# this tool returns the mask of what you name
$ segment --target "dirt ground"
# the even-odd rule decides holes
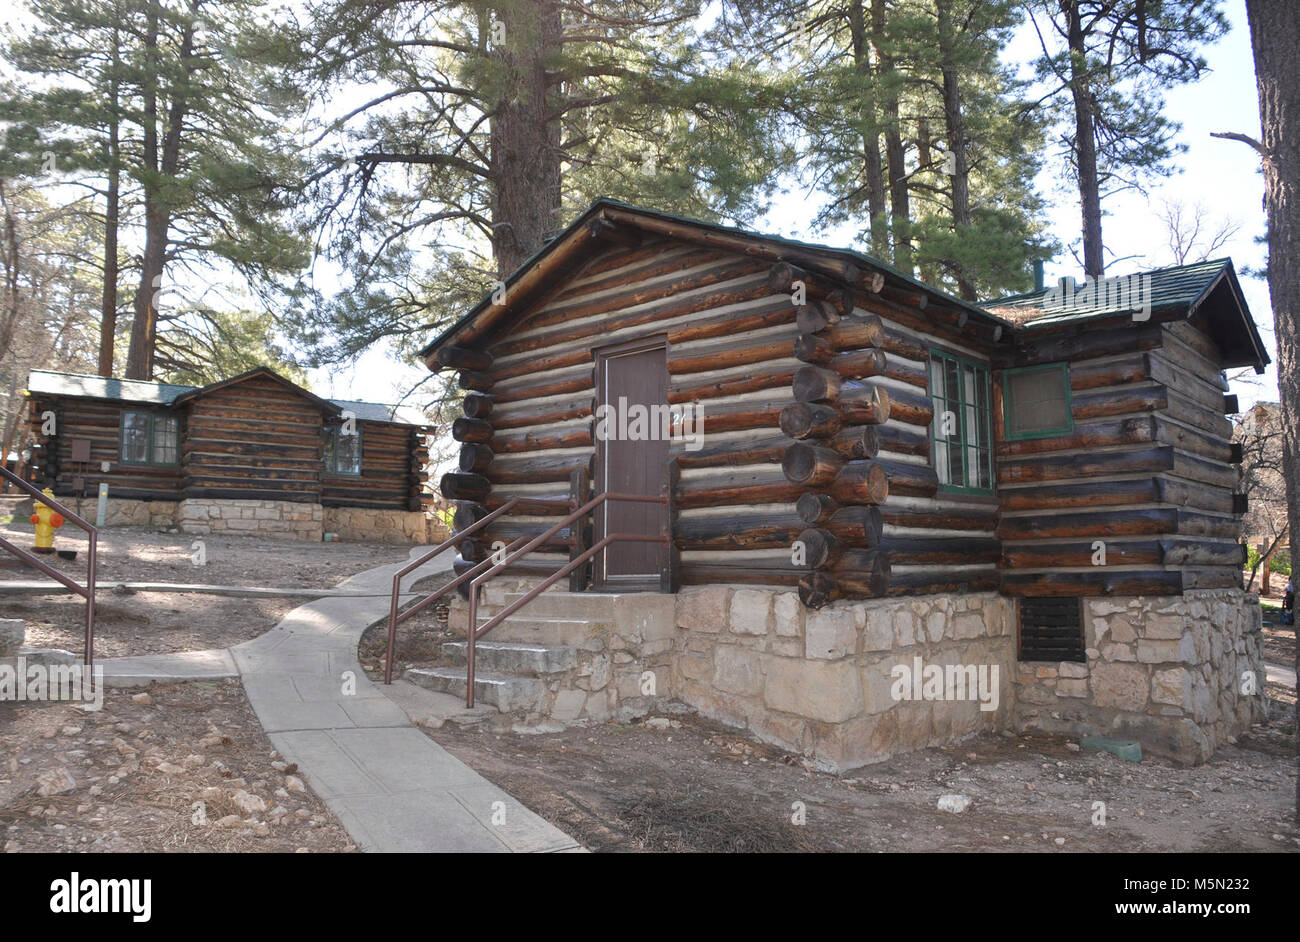
[[[1294,689],[1270,684],[1271,720],[1203,766],[1185,769],[1150,755],[1135,764],[1106,753],[1086,752],[1063,737],[980,736],[951,747],[913,753],[838,776],[812,769],[802,758],[696,716],[678,715],[630,724],[608,724],[553,733],[510,733],[485,725],[445,725],[426,734],[534,810],[596,851],[1121,851],[1300,851],[1300,833],[1293,816],[1296,777]],[[439,663],[441,642],[452,638],[441,613],[425,612],[398,628],[397,668]],[[375,680],[383,667],[385,632],[374,628],[362,638],[359,659]],[[960,816],[938,811],[936,802],[945,793],[970,796],[972,806]],[[1269,629],[1270,660],[1293,648],[1295,634]],[[1105,826],[1093,825],[1094,802],[1105,802]],[[793,825],[797,802],[804,803],[805,824]]]
[[[410,547],[402,545],[355,542],[323,543],[255,537],[211,536],[163,532],[147,528],[110,528],[101,532],[98,547],[97,578],[100,583],[128,582],[174,582],[271,587],[332,588],[349,576],[369,568],[406,559]],[[55,567],[80,580],[85,580],[85,539],[81,532],[66,526],[56,535],[56,549],[78,549],[78,559],[69,561],[54,556],[49,559]],[[31,546],[34,527],[25,522],[0,525],[0,535],[23,548]],[[32,569],[0,569],[0,581],[43,578]],[[195,565],[196,541],[202,541],[205,565]]]
[[[448,750],[594,851],[931,851],[1300,852],[1300,833],[1293,821],[1295,775],[1294,740],[1277,725],[1262,728],[1201,767],[1181,768],[1150,756],[1135,764],[1106,753],[1084,751],[1064,737],[979,736],[945,749],[931,748],[839,776],[811,770],[797,757],[697,717],[683,716],[546,734],[503,733],[451,724],[425,732]],[[938,799],[950,793],[973,799],[961,815],[937,810]],[[1093,823],[1103,801],[1105,825]]]
[[[367,543],[316,543],[248,537],[203,537],[205,566],[193,565],[195,536],[136,528],[108,529],[101,534],[97,572],[99,583],[104,586],[126,581],[188,583],[283,588],[332,588],[353,574],[378,565],[406,559],[409,547]],[[273,628],[291,609],[309,600],[303,597],[246,599],[194,593],[167,593],[105,590],[97,593],[96,657],[134,656],[225,647],[251,639]],[[80,654],[84,646],[84,602],[71,594],[0,596],[0,617],[25,618],[29,646],[62,648]],[[59,569],[80,580],[85,580],[84,544],[58,534],[56,546],[80,549],[78,560],[51,559]],[[24,547],[31,542],[31,525],[0,526],[0,535]],[[40,579],[39,573],[26,569],[0,569],[0,581]]]
[[[290,610],[308,599],[237,599],[203,594],[142,592],[124,596],[106,594],[96,602],[95,658],[135,656],[228,647],[254,638],[272,629]],[[64,649],[80,655],[84,647],[85,603],[72,595],[0,597],[0,617],[23,618],[27,626],[27,644],[34,647]]]
[[[109,689],[102,710],[91,711],[73,703],[0,702],[0,847],[5,852],[106,852],[187,851],[339,852],[356,850],[342,826],[275,752],[236,681],[152,686],[148,691]]]

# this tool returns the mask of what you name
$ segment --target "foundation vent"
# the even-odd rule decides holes
[[[1081,600],[1076,597],[1029,597],[1020,599],[1019,661],[1086,661],[1081,618]]]

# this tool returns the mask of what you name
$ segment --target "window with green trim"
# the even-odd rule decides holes
[[[991,409],[991,383],[988,365],[936,351],[931,351],[930,372],[930,391],[934,408],[932,434],[934,463],[941,491],[992,494],[994,486]]]
[[[361,430],[353,424],[332,426],[328,428],[324,452],[324,468],[327,473],[337,474],[360,475],[362,470],[362,449]]]
[[[1026,439],[1068,434],[1072,431],[1072,423],[1068,368],[1066,363],[1006,370],[1002,375],[1005,429],[1007,440]]]
[[[177,417],[147,412],[126,411],[121,414],[120,447],[120,459],[123,463],[147,465],[178,465],[178,451],[179,425]]]

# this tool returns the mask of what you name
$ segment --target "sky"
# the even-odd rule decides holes
[[[1167,92],[1166,115],[1183,126],[1177,138],[1188,150],[1175,158],[1179,171],[1143,192],[1129,191],[1112,196],[1104,205],[1103,236],[1107,249],[1110,276],[1172,263],[1165,222],[1159,216],[1166,203],[1180,204],[1188,211],[1200,205],[1210,230],[1229,222],[1239,229],[1217,254],[1233,258],[1248,305],[1274,360],[1272,319],[1267,287],[1263,279],[1246,273],[1261,270],[1265,262],[1263,184],[1256,152],[1242,143],[1212,138],[1211,132],[1234,131],[1260,137],[1258,104],[1244,0],[1228,0],[1224,7],[1232,26],[1227,36],[1203,51],[1211,71],[1197,83]],[[320,395],[392,402],[429,374],[421,366],[400,360],[376,346],[344,370],[312,370],[313,389]],[[840,246],[851,246],[856,225],[815,234],[809,227],[809,204],[819,198],[799,187],[777,197],[767,215],[748,226],[754,230]],[[1062,167],[1049,161],[1038,181],[1040,191],[1049,201],[1049,229],[1066,245],[1077,242],[1081,226],[1077,194],[1062,185]],[[1264,375],[1232,384],[1244,409],[1257,400],[1277,400],[1275,364]],[[1009,61],[1028,62],[1038,51],[1038,39],[1028,25],[1019,31],[1007,51]],[[1065,275],[1083,276],[1068,249],[1045,265],[1048,284]]]

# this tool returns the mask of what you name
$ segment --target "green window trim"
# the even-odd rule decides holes
[[[994,496],[996,489],[995,461],[992,416],[992,384],[989,364],[931,348],[927,382],[933,387],[933,367],[935,362],[956,364],[958,379],[955,399],[950,395],[946,385],[942,392],[930,387],[929,393],[934,409],[934,415],[931,426],[932,464],[939,474],[940,446],[959,448],[963,484],[946,483],[940,480],[939,489],[940,493],[988,496]],[[977,439],[972,445],[967,420],[967,409],[974,409],[977,419],[980,413],[979,402],[967,403],[964,375],[967,368],[973,371],[976,382],[982,384],[984,392],[983,425],[986,465],[983,469],[987,475],[988,487],[969,484],[971,480],[979,480],[977,468],[974,474],[968,464],[971,448],[978,454],[981,447]],[[940,435],[942,416],[946,411],[953,411],[957,418],[958,436],[955,440]]]
[[[1068,363],[1063,362],[1050,364],[1016,368],[1004,370],[1002,375],[1004,431],[1005,441],[1022,441],[1071,434],[1074,428],[1072,414],[1072,405]],[[1012,384],[1007,381],[1008,377],[1022,374],[1049,371],[1060,372],[1063,387],[1066,420],[1064,425],[1056,428],[1015,433],[1011,433],[1013,411],[1015,407]]]
[[[323,454],[324,474],[331,476],[358,478],[363,477],[364,461],[364,447],[362,437],[362,428],[357,426],[353,435],[347,437],[356,439],[356,469],[341,470],[337,467],[339,458],[337,446],[340,438],[341,425],[327,426]]]
[[[139,410],[124,410],[119,416],[119,463],[141,467],[179,467],[179,420],[177,416]],[[146,434],[144,460],[136,460],[128,457],[126,437],[129,416],[137,416],[144,418]],[[171,429],[173,434],[170,442],[159,442],[158,426],[166,421],[172,423]],[[158,449],[160,444],[174,455],[170,460],[157,460]]]

